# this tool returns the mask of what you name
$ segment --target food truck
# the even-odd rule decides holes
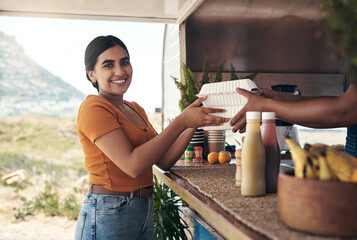
[[[210,72],[212,77],[223,63],[222,81],[230,80],[231,64],[239,77],[257,73],[254,81],[257,86],[267,88],[277,85],[293,86],[295,92],[310,96],[320,96],[324,95],[337,96],[343,93],[342,89],[346,59],[334,58],[334,48],[325,38],[323,21],[324,15],[320,8],[321,0],[155,0],[145,1],[141,0],[121,1],[115,0],[103,1],[99,4],[86,0],[77,1],[69,0],[58,1],[50,0],[24,1],[20,0],[2,0],[0,4],[0,14],[10,16],[45,17],[123,21],[160,22],[165,24],[162,65],[162,119],[175,118],[180,112],[178,105],[180,94],[173,80],[173,76],[183,81],[182,63],[189,67],[198,81],[202,75],[203,65],[207,59],[210,64]],[[344,210],[345,217],[335,212],[335,219],[329,219],[330,222],[339,221],[348,226],[344,229],[340,224],[334,231],[335,235],[317,230],[327,228],[316,220],[310,231],[304,231],[306,227],[297,215],[303,215],[307,223],[309,219],[320,219],[320,213],[326,210],[315,204],[314,208],[320,212],[314,216],[307,212],[298,213],[296,208],[291,210],[296,216],[297,228],[285,225],[281,218],[277,194],[268,194],[263,197],[247,198],[241,197],[234,183],[235,165],[188,165],[181,161],[167,173],[154,166],[154,174],[178,194],[188,206],[195,218],[200,220],[213,239],[326,239],[331,236],[357,236],[356,230],[344,235],[351,224],[356,226],[356,208]],[[313,204],[319,201],[319,196],[312,197],[301,195],[297,205],[307,201]],[[356,186],[345,186],[351,194],[340,199],[356,199]],[[319,186],[308,183],[318,192]],[[320,192],[322,198],[328,198],[325,192]],[[163,121],[163,128],[167,125],[168,121]],[[288,188],[300,186],[292,184]],[[342,186],[332,186],[338,189]],[[281,125],[287,130],[287,126]]]

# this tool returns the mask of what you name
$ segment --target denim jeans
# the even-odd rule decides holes
[[[151,240],[154,238],[153,229],[153,220],[152,216],[153,204],[153,193],[150,197],[144,198],[127,196],[109,195],[94,194],[89,192],[85,199],[77,221],[75,236],[75,240],[96,240],[114,240],[118,239],[129,240],[133,239],[147,240]]]

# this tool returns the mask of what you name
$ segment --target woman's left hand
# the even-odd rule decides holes
[[[214,113],[221,113],[226,112],[226,110],[221,108],[219,108],[199,107],[204,100],[208,97],[203,97],[205,98],[200,98],[191,104],[178,116],[183,124],[185,128],[196,128],[204,126],[218,126],[223,124],[229,121],[230,119],[228,118],[215,116],[211,114]]]

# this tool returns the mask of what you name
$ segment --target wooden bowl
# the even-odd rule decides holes
[[[293,170],[287,170],[279,174],[278,181],[278,206],[280,219],[288,226],[294,229],[310,233],[330,236],[347,237],[357,237],[357,183],[353,183],[326,181],[295,178]]]

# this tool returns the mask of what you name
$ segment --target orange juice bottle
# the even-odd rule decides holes
[[[265,174],[265,151],[264,146],[262,140],[260,129],[260,112],[246,112],[246,119],[247,123],[246,128],[246,134],[242,152],[241,162],[242,168],[241,193],[243,196],[247,196],[251,197],[264,195],[266,193]]]

